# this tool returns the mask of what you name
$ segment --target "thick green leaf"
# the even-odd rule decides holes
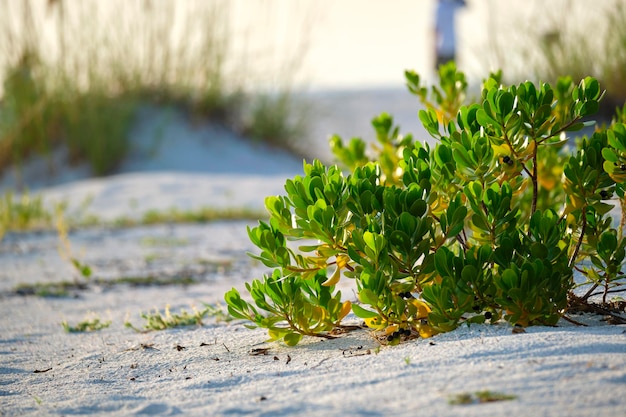
[[[289,333],[284,336],[284,339],[285,343],[289,346],[294,346],[298,344],[302,337],[302,334],[298,333]]]
[[[378,301],[378,297],[372,290],[365,288],[360,291],[359,292],[359,297],[360,301],[366,304],[373,305],[377,305]]]
[[[355,315],[360,318],[365,319],[377,317],[380,315],[378,313],[370,310],[365,309],[360,306],[356,304],[352,304],[352,309]]]

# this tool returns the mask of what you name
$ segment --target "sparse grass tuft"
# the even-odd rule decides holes
[[[23,283],[19,284],[14,288],[13,292],[18,295],[25,296],[30,296],[32,295],[42,297],[66,297],[70,296],[71,291],[85,290],[88,286],[84,283],[78,283],[74,281],[60,281],[62,282],[40,283],[27,284]]]
[[[461,405],[476,404],[492,402],[515,400],[518,396],[500,393],[487,390],[483,391],[478,391],[474,393],[462,393],[453,395],[449,397],[449,404],[454,405]]]
[[[88,283],[85,281],[68,281],[36,283],[21,283],[14,287],[12,293],[16,295],[25,296],[54,297],[67,297],[73,292],[88,290],[90,284],[106,287],[111,287],[119,285],[127,285],[136,287],[143,286],[191,285],[198,283],[198,280],[189,276],[161,276],[150,275],[146,276],[132,276],[109,279],[96,278],[92,279]]]
[[[180,247],[189,245],[189,240],[184,238],[164,237],[145,236],[140,240],[140,245],[146,247]]]
[[[87,318],[80,322],[75,325],[70,325],[66,320],[61,323],[65,331],[69,333],[73,333],[92,332],[101,330],[107,328],[111,325],[111,321],[102,321],[97,317],[92,318]]]
[[[163,314],[158,309],[154,309],[154,313],[141,313],[141,316],[146,322],[141,329],[137,328],[129,321],[125,321],[125,326],[139,332],[146,332],[158,330],[163,330],[171,328],[190,326],[194,325],[199,326],[203,324],[201,320],[210,314],[214,309],[210,306],[206,306],[206,308],[202,310],[198,310],[193,306],[191,314],[182,308],[179,313],[171,313],[169,304],[167,305]]]
[[[151,210],[145,213],[139,223],[130,219],[118,219],[115,223],[119,225],[125,225],[140,224],[147,225],[163,223],[198,223],[219,220],[259,220],[267,217],[267,213],[263,210],[247,208],[236,208],[234,207],[221,209],[208,207],[204,207],[196,210],[182,210],[174,208],[167,210]]]
[[[259,220],[267,217],[265,210],[248,208],[218,208],[204,207],[194,210],[182,210],[174,208],[166,210],[151,210],[147,212],[139,219],[121,217],[107,223],[96,216],[85,214],[87,207],[83,207],[69,219],[66,213],[66,203],[62,202],[50,208],[45,205],[41,196],[25,192],[18,195],[9,191],[0,196],[0,242],[7,232],[19,232],[37,230],[56,230],[60,237],[63,256],[70,260],[82,275],[87,272],[86,266],[71,256],[71,249],[68,245],[67,234],[68,229],[95,227],[103,226],[119,228],[168,223],[204,223],[212,221],[229,220]],[[172,245],[184,244],[180,241],[168,243]]]
[[[43,229],[51,227],[52,216],[49,210],[45,209],[41,196],[33,196],[27,192],[22,194],[18,197],[11,192],[5,192],[0,198],[0,241],[6,232],[13,231],[23,231],[37,229]]]
[[[179,285],[185,286],[198,283],[198,281],[192,277],[188,276],[167,276],[163,277],[151,275],[146,276],[141,276],[123,277],[112,280],[97,280],[99,284],[112,286],[113,285],[122,285],[124,284],[132,286],[156,286]]]

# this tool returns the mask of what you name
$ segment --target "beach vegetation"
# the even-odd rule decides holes
[[[427,107],[418,116],[434,143],[415,141],[411,134],[402,134],[389,114],[381,114],[372,121],[377,140],[370,150],[360,138],[353,138],[346,146],[339,136],[331,138],[331,147],[343,166],[326,166],[319,161],[304,165],[304,174],[285,181],[286,195],[266,197],[265,204],[271,218],[247,230],[259,252],[251,255],[273,271],[245,285],[252,300],[233,289],[224,295],[231,315],[251,322],[251,326],[267,328],[270,338],[293,346],[304,335],[332,337],[350,311],[387,344],[454,330],[461,324],[509,322],[512,326],[555,325],[566,316],[572,299],[587,303],[596,292],[604,303],[612,293],[624,291],[625,236],[626,125],[616,120],[608,126],[597,126],[592,119],[604,94],[597,79],[586,77],[576,84],[571,77],[560,77],[556,84],[525,82],[513,85],[503,85],[501,72],[494,73],[484,80],[479,98],[467,102],[465,77],[452,62],[439,68],[440,86],[426,87],[417,73],[406,71],[407,87]],[[345,300],[336,286],[343,280],[354,280],[356,300]],[[575,139],[573,135],[586,128],[588,132]]]

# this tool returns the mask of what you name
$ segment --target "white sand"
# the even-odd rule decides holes
[[[110,279],[132,276],[195,276],[201,283],[188,286],[141,287],[92,285],[67,299],[11,295],[11,291],[18,283],[57,282],[73,278],[71,267],[58,256],[55,233],[9,234],[0,245],[0,415],[116,415],[389,416],[626,416],[626,326],[608,326],[597,317],[576,317],[593,325],[579,328],[563,321],[557,328],[535,327],[516,335],[508,324],[465,327],[427,340],[410,341],[394,347],[380,347],[368,331],[355,331],[332,341],[307,337],[296,348],[267,342],[264,330],[247,330],[240,321],[225,323],[208,317],[202,326],[139,334],[123,326],[126,318],[139,328],[144,322],[139,313],[170,304],[174,312],[221,302],[224,292],[234,286],[242,290],[245,282],[261,276],[266,268],[245,256],[253,247],[246,237],[246,222],[235,221],[196,225],[164,225],[121,230],[89,229],[70,234],[74,254],[93,267],[95,278]],[[276,150],[250,144],[217,131],[205,131],[203,145],[191,144],[197,166],[177,156],[189,132],[175,117],[163,129],[167,152],[155,155],[171,172],[159,172],[147,156],[132,158],[133,170],[107,179],[85,179],[43,190],[47,198],[68,198],[76,205],[87,196],[94,198],[90,211],[104,218],[139,214],[149,208],[239,207],[243,205],[260,208],[266,195],[281,193],[284,179],[300,173],[301,162]],[[483,404],[449,405],[451,395],[489,390],[515,396],[514,400]],[[113,323],[109,328],[93,333],[67,334],[59,324],[64,320],[76,325],[90,312]],[[266,354],[251,354],[262,347]],[[349,289],[344,296],[354,297]]]

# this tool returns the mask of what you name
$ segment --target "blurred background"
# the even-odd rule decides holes
[[[369,120],[386,110],[406,132],[413,132],[419,141],[427,138],[416,116],[421,105],[404,88],[404,69],[414,69],[429,82],[435,82],[435,32],[436,0],[290,0],[109,0],[0,0],[0,171],[4,187],[22,188],[28,186],[20,167],[32,157],[42,157],[50,176],[70,165],[87,164],[90,175],[101,176],[116,173],[131,151],[133,125],[146,106],[174,108],[183,111],[191,124],[209,120],[252,140],[286,149],[299,156],[333,162],[327,143],[328,135],[375,137]],[[573,0],[466,0],[455,14],[457,64],[466,74],[474,93],[491,70],[503,69],[505,83],[533,80],[555,81],[558,76],[569,75],[578,80],[587,75],[596,76],[607,91],[602,117],[609,117],[626,98],[626,0],[601,0],[593,3]],[[162,119],[162,113],[152,112],[147,118]]]

